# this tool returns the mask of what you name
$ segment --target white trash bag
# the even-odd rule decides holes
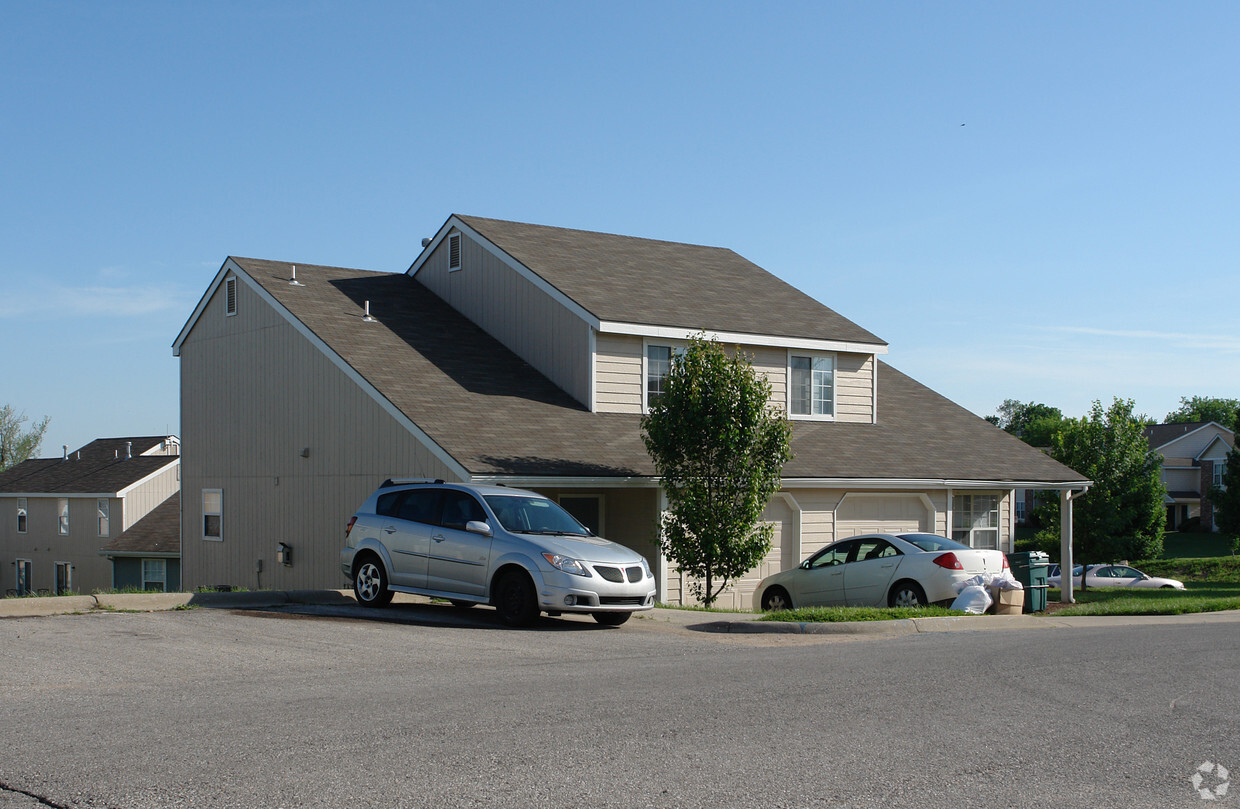
[[[964,585],[951,605],[951,610],[960,610],[974,614],[983,614],[992,606],[993,600],[986,587],[980,584],[967,584],[961,581],[960,585]]]

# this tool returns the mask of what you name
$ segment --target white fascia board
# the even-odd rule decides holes
[[[593,488],[653,488],[659,486],[659,479],[654,477],[614,477],[538,476],[526,476],[494,474],[472,475],[468,481],[477,484],[500,484],[529,488],[536,487]]]
[[[386,412],[427,448],[462,480],[470,480],[470,474],[461,464],[382,394],[352,366],[333,350],[316,334],[304,324],[238,265],[230,259],[223,269],[230,269],[256,294],[327,358],[334,365],[376,402]],[[220,280],[217,276],[216,287]]]
[[[488,252],[530,283],[574,314],[595,330],[599,330],[599,319],[594,315],[535,272],[517,260],[456,216],[451,215],[406,273],[409,277],[414,277],[437,247],[454,227],[471,238]]]
[[[116,498],[120,494],[115,492],[3,492],[0,496],[6,498],[49,499],[62,498],[66,499],[75,498]]]
[[[171,462],[161,467],[140,479],[123,488],[117,492],[116,496],[122,498],[128,496],[132,491],[160,475],[165,473],[170,469],[179,465],[180,461],[179,456],[172,458]]]
[[[201,298],[172,345],[173,357],[179,357],[181,346],[205,309],[209,301],[225,277],[230,267],[239,269],[230,257],[224,263]]]
[[[868,354],[885,354],[889,351],[887,345],[744,333],[711,331],[698,328],[673,327],[610,321],[600,321],[596,329],[601,332],[660,339],[687,340],[703,333],[709,338],[725,344],[750,345],[819,351]]]
[[[98,553],[100,556],[122,558],[153,558],[176,559],[181,558],[181,553],[177,552],[169,552],[153,551],[149,552],[139,551],[114,551],[102,549]]]
[[[968,489],[974,490],[1009,489],[1079,490],[1092,486],[1092,481],[1081,481],[1077,482],[960,480],[936,479],[887,479],[879,478],[855,479],[798,478],[785,478],[780,482],[784,488],[833,488],[891,490],[935,490]]]

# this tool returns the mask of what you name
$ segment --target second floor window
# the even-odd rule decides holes
[[[109,520],[109,500],[101,498],[97,500],[97,511],[98,535],[102,537],[109,536],[110,521]]]
[[[26,533],[28,523],[27,506],[27,498],[18,498],[17,503],[17,533]]]
[[[788,403],[790,415],[827,419],[834,418],[835,412],[834,387],[834,357],[827,356],[790,355],[788,374]]]
[[[646,393],[646,404],[648,409],[665,390],[665,382],[670,370],[673,349],[669,346],[647,345]]]
[[[69,501],[65,498],[59,498],[57,502],[58,524],[58,533],[61,535],[69,535]]]
[[[222,489],[204,489],[202,493],[203,525],[203,538],[209,540],[222,540]]]
[[[1223,476],[1226,464],[1225,460],[1215,460],[1212,465],[1212,485],[1217,488],[1223,488]]]

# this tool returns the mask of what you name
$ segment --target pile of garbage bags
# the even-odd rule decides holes
[[[951,605],[951,609],[976,614],[983,614],[995,603],[990,591],[1023,590],[1023,585],[1013,577],[1010,571],[1005,570],[1001,573],[985,573],[974,576],[954,584],[958,595]]]

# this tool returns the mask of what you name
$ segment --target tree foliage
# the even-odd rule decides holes
[[[1094,482],[1088,492],[1073,501],[1074,560],[1080,563],[1094,563],[1128,559],[1155,558],[1161,554],[1165,521],[1165,487],[1161,479],[1161,458],[1151,451],[1142,430],[1144,424],[1133,412],[1133,401],[1117,399],[1104,411],[1100,402],[1095,401],[1087,418],[1066,420],[1055,436],[1051,448],[1051,456]],[[1048,528],[1059,525],[1058,502],[1050,502],[1045,508],[1043,518]]]
[[[24,412],[18,413],[9,404],[0,406],[0,472],[21,463],[31,457],[38,451],[50,419],[45,416],[41,421],[32,423],[28,430],[22,427],[29,420]]]
[[[997,409],[996,415],[987,417],[987,420],[1030,445],[1038,447],[1047,447],[1051,445],[1052,437],[1064,420],[1062,412],[1057,408],[1046,404],[1033,402],[1023,403],[1013,399],[1006,399]]]
[[[730,582],[758,564],[770,550],[773,526],[758,522],[766,505],[779,488],[782,467],[790,458],[791,425],[783,413],[769,405],[770,385],[740,352],[730,356],[716,343],[697,336],[682,354],[674,358],[661,395],[652,402],[641,422],[642,436],[668,499],[668,511],[662,526],[661,551],[686,574],[695,578],[690,589],[703,604],[711,605]]]
[[[1215,422],[1231,429],[1240,415],[1240,399],[1234,399],[1198,396],[1180,398],[1180,407],[1166,416],[1165,423]]]
[[[1215,523],[1221,532],[1231,537],[1233,554],[1240,550],[1240,442],[1227,453],[1222,476],[1222,486],[1211,488],[1210,499],[1215,507]]]

